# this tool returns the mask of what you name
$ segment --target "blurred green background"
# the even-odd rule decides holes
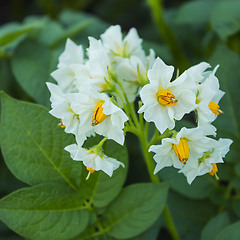
[[[240,0],[206,0],[190,1],[164,0],[73,0],[10,0],[0,2],[0,88],[15,98],[42,104],[49,107],[49,94],[45,84],[46,81],[53,81],[49,75],[56,67],[59,54],[63,51],[66,39],[69,37],[78,44],[88,47],[88,36],[99,37],[109,25],[119,24],[125,33],[132,27],[136,28],[143,41],[143,46],[148,54],[150,47],[154,49],[157,55],[167,63],[173,65],[182,72],[189,67],[202,61],[207,61],[214,67],[221,64],[216,74],[219,79],[221,88],[226,93],[220,103],[221,109],[226,113],[213,123],[218,129],[217,139],[221,137],[230,138],[234,140],[231,151],[225,159],[226,163],[219,166],[219,183],[213,177],[205,176],[197,178],[192,185],[188,186],[185,178],[173,169],[168,168],[161,171],[159,175],[161,179],[170,182],[171,188],[168,200],[173,217],[182,239],[230,239],[228,233],[240,228],[240,146],[240,57]],[[130,159],[130,165],[127,183],[149,181],[144,162],[139,151],[139,145],[137,139],[129,134],[127,141]],[[12,176],[7,168],[1,155],[0,160],[0,198],[25,185]],[[145,233],[135,239],[170,239],[163,222],[160,218],[159,221]],[[0,239],[22,239],[7,228],[4,224],[0,223]],[[191,115],[184,120],[184,124],[191,126]],[[240,239],[240,230],[238,237],[233,239]]]

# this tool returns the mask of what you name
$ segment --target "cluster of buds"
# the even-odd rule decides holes
[[[132,28],[124,38],[122,35],[120,26],[111,26],[101,35],[99,40],[89,37],[89,47],[86,51],[86,59],[84,55],[83,47],[77,45],[68,39],[66,44],[65,51],[60,55],[57,69],[51,74],[58,84],[46,83],[51,93],[51,114],[59,119],[61,127],[67,132],[75,135],[76,143],[65,148],[74,160],[82,161],[90,173],[100,170],[111,176],[114,170],[123,164],[115,159],[108,157],[103,153],[102,145],[107,139],[111,139],[122,145],[124,144],[125,134],[124,128],[131,118],[130,114],[125,105],[134,102],[139,94],[142,102],[138,113],[143,115],[146,122],[154,122],[157,129],[161,134],[168,131],[168,137],[163,139],[160,145],[151,145],[149,151],[155,152],[154,159],[157,163],[154,173],[156,173],[164,167],[172,165],[185,175],[190,184],[195,177],[207,173],[215,175],[217,171],[217,163],[223,162],[223,158],[229,150],[232,140],[226,139],[214,140],[208,136],[216,136],[216,129],[212,124],[218,115],[224,113],[220,109],[218,103],[224,94],[219,88],[219,83],[215,73],[218,66],[212,71],[205,71],[211,66],[207,63],[203,62],[188,69],[174,80],[172,80],[174,68],[165,64],[151,49],[148,56],[143,50],[142,42],[137,33],[136,29]],[[184,115],[193,111],[196,113],[196,127],[191,129],[182,128],[178,133],[174,130],[175,122],[181,120]],[[91,149],[84,149],[83,145],[87,138],[96,134],[106,137],[99,144]]]

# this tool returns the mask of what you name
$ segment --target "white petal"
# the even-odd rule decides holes
[[[119,48],[122,49],[123,49],[122,35],[121,31],[121,27],[118,25],[114,26],[110,26],[101,36],[101,38],[103,42],[104,47],[108,49],[111,49],[112,51],[117,53]]]
[[[169,84],[172,77],[174,71],[174,67],[173,66],[169,66],[167,65],[158,57],[155,61],[152,68],[148,71],[148,77],[150,81],[150,83],[155,82],[157,82],[160,87],[160,88],[165,89]]]

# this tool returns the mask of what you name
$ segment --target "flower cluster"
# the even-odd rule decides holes
[[[155,174],[164,167],[169,166],[173,166],[178,169],[186,176],[189,184],[198,176],[208,173],[215,175],[218,170],[216,163],[223,163],[222,159],[229,150],[232,140],[228,139],[221,139],[217,141],[206,136],[216,136],[216,129],[212,124],[218,115],[223,113],[218,104],[224,93],[219,88],[219,83],[215,73],[218,66],[212,71],[205,71],[210,65],[204,62],[192,67],[187,70],[173,81],[171,80],[174,70],[173,66],[168,66],[159,58],[157,58],[152,68],[148,72],[148,76],[150,83],[144,86],[140,92],[141,98],[144,104],[139,110],[139,113],[143,112],[145,120],[154,122],[158,130],[162,133],[168,129],[171,130],[175,127],[175,121],[182,119],[185,114],[195,110],[197,122],[197,127],[190,129],[182,128],[178,133],[173,130],[171,137],[163,139],[161,145],[152,145],[148,150],[156,153],[154,158],[157,163],[155,170]]]
[[[214,175],[217,171],[217,163],[223,162],[222,158],[227,154],[232,140],[226,139],[214,140],[208,136],[216,136],[216,128],[211,124],[219,114],[223,113],[218,104],[224,93],[219,88],[219,82],[215,75],[218,66],[212,71],[205,71],[211,66],[204,62],[190,68],[173,80],[174,68],[165,64],[159,57],[156,58],[153,49],[146,55],[142,47],[142,42],[137,33],[136,29],[132,28],[124,38],[119,25],[110,27],[101,35],[99,40],[89,37],[89,48],[84,53],[82,45],[78,46],[69,39],[66,44],[65,51],[60,55],[57,69],[51,74],[58,84],[46,83],[51,93],[51,114],[60,120],[60,126],[68,133],[74,134],[77,143],[64,148],[71,154],[72,159],[82,161],[90,173],[101,170],[110,176],[120,165],[125,166],[115,159],[106,156],[102,150],[102,145],[107,139],[111,139],[123,146],[126,133],[129,129],[136,133],[139,138],[143,137],[133,104],[139,94],[142,102],[137,112],[148,122],[154,122],[158,132],[162,134],[167,132],[167,137],[163,139],[160,145],[151,145],[149,151],[155,152],[154,159],[157,163],[154,174],[166,166],[173,166],[179,169],[186,176],[189,183],[193,181],[195,177],[207,173]],[[195,110],[197,118],[196,128],[190,129],[183,128],[178,132],[174,131],[175,122],[181,120],[184,115]],[[96,134],[106,137],[97,145],[88,150],[82,147],[87,138]]]

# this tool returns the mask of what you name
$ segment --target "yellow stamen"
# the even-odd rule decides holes
[[[62,119],[60,119],[60,123],[58,124],[61,128],[65,128],[67,127],[63,124]]]
[[[186,164],[187,160],[188,162],[189,154],[189,146],[187,140],[183,138],[181,138],[178,145],[174,144],[173,147],[174,151],[181,163]]]
[[[161,90],[157,92],[157,98],[159,103],[163,105],[169,106],[173,106],[177,104],[178,101],[171,91],[164,89],[165,90]]]
[[[108,116],[109,115],[105,115],[103,112],[103,108],[102,106],[104,103],[104,101],[100,101],[96,106],[94,110],[94,112],[92,117],[92,121],[91,125],[94,126],[98,125],[99,124],[105,120]]]
[[[224,114],[224,113],[220,108],[220,106],[216,103],[212,101],[210,101],[208,106],[209,108],[215,115]]]
[[[86,180],[88,180],[91,174],[95,172],[95,170],[89,167],[86,167],[86,168],[88,172],[88,176],[87,174]]]
[[[95,170],[89,167],[86,167],[87,171],[91,172],[91,174],[95,172]]]
[[[211,171],[211,172],[208,173],[213,176],[218,172],[218,169],[216,163],[211,163],[211,164],[213,167]]]

